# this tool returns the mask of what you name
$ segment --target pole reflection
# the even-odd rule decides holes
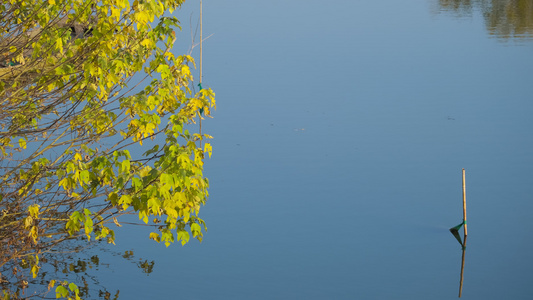
[[[459,296],[457,297],[461,298],[462,294],[464,276],[465,256],[465,255],[467,236],[464,236],[464,241],[462,240],[457,227],[458,226],[451,228],[450,231],[460,244],[462,248],[462,255],[461,266],[460,277],[459,292]]]

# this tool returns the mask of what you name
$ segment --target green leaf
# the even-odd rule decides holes
[[[118,203],[121,204],[122,204],[123,210],[126,210],[132,202],[132,199],[130,195],[122,195]]]
[[[88,170],[84,170],[80,172],[80,178],[82,182],[87,184],[88,183],[90,182],[90,174]]]
[[[169,185],[170,187],[174,187],[174,183],[173,176],[170,175],[166,173],[162,173],[160,177],[160,183],[165,185]]]
[[[196,232],[201,232],[201,228],[199,224],[195,223],[194,222],[191,226],[191,231]]]
[[[152,154],[157,152],[159,150],[159,146],[158,144],[156,145],[151,149],[144,153],[144,156],[148,156]]]
[[[178,241],[181,241],[181,244],[184,245],[189,241],[190,237],[188,232],[186,231],[179,231],[178,234]]]
[[[67,289],[63,286],[62,287],[61,285],[56,288],[56,298],[62,298],[67,297],[69,293]]]
[[[143,186],[143,185],[142,181],[138,178],[137,177],[133,177],[132,180],[132,187],[137,191],[142,190]]]
[[[72,291],[76,291],[78,288],[76,284],[72,283],[69,284],[69,289]]]
[[[121,164],[122,170],[122,172],[128,174],[130,173],[131,163],[130,165],[130,160],[124,160],[124,162],[123,160]]]
[[[160,201],[156,198],[150,198],[147,203],[148,208],[152,211],[153,214],[155,214],[159,215],[160,213]]]
[[[18,142],[19,142],[19,146],[23,149],[26,149],[26,141],[22,138],[20,138]]]
[[[114,205],[118,204],[117,203],[118,197],[117,193],[113,192],[111,192],[108,196],[108,200]]]

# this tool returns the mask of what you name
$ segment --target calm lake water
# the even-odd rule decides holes
[[[215,89],[218,107],[213,119],[204,122],[203,131],[215,136],[213,157],[206,162],[206,173],[211,183],[210,198],[201,213],[209,228],[203,243],[193,241],[183,247],[175,244],[168,248],[149,241],[142,228],[118,230],[116,251],[134,250],[135,258],[154,260],[153,272],[148,275],[140,271],[135,263],[102,253],[101,260],[112,264],[99,270],[98,280],[110,290],[120,290],[120,299],[454,299],[458,297],[462,255],[461,246],[447,230],[462,221],[462,197],[461,168],[466,169],[469,240],[466,247],[462,299],[533,299],[533,40],[533,1],[449,1],[427,0],[397,1],[236,0],[218,1],[204,0],[204,36],[214,34],[204,44],[204,85]],[[199,13],[199,1],[189,1],[176,15],[183,23],[181,46],[174,51],[182,54],[190,44],[190,22],[195,23]]]

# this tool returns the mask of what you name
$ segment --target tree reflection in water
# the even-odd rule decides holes
[[[533,38],[533,0],[438,0],[439,11],[452,12],[458,17],[462,17],[470,15],[475,11],[481,11],[483,15],[487,29],[489,34],[503,39],[518,38],[525,38],[529,39]]]
[[[155,262],[136,258],[133,251],[126,251],[122,253],[110,250],[98,241],[87,244],[87,242],[81,243],[75,239],[62,243],[56,251],[42,254],[40,258],[41,262],[45,263],[35,279],[27,274],[31,264],[26,260],[22,260],[22,264],[12,260],[0,267],[0,290],[10,293],[11,299],[25,299],[29,297],[40,299],[48,299],[55,298],[55,287],[47,286],[51,279],[56,280],[55,286],[59,285],[61,281],[77,282],[79,290],[79,296],[83,299],[94,299],[115,300],[119,299],[120,290],[108,291],[104,284],[98,278],[98,271],[114,267],[106,262],[110,256],[119,257],[136,265],[144,273],[148,275],[153,271]],[[107,258],[103,258],[95,253],[105,254]]]

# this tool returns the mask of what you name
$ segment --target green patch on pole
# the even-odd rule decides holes
[[[466,221],[463,221],[463,222],[454,227],[450,228],[450,231],[458,231],[465,223],[466,225]]]
[[[203,115],[204,111],[204,109],[202,108],[200,108],[200,115]],[[202,84],[200,82],[198,85],[200,90],[204,89],[202,88]]]
[[[463,222],[454,227],[450,228],[449,230],[452,234],[457,240],[461,245],[464,250],[466,247],[462,240],[460,234],[459,235],[459,230],[465,223],[466,225],[466,221],[463,221]]]

